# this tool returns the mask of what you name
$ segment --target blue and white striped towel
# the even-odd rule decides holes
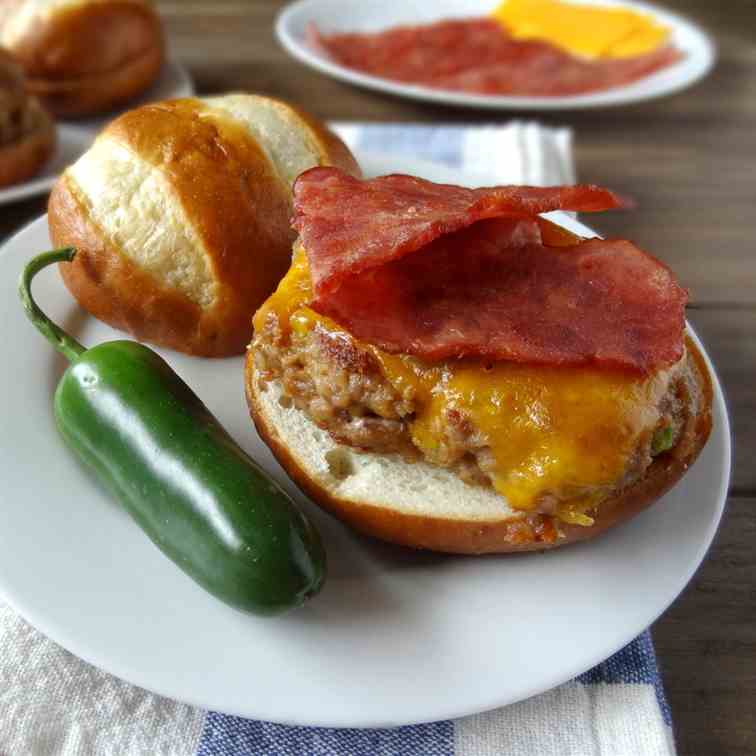
[[[602,664],[561,687],[518,704],[463,719],[390,729],[367,730],[290,727],[203,711],[151,694],[85,664],[47,639],[0,602],[0,756],[97,756],[101,755],[202,756],[674,756],[671,721],[648,631]],[[574,182],[570,131],[517,123],[502,127],[476,128],[384,125],[333,124],[355,151],[401,154],[439,162],[486,179],[486,183],[560,184]]]

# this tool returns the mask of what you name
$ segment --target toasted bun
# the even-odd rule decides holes
[[[688,339],[688,360],[683,390],[687,411],[682,438],[674,449],[656,458],[643,479],[602,504],[593,527],[558,525],[559,536],[554,540],[555,527],[547,516],[527,515],[509,508],[505,500],[490,489],[465,484],[452,472],[421,462],[411,464],[394,455],[360,453],[337,443],[300,411],[279,401],[282,393],[276,382],[263,383],[258,379],[251,351],[246,362],[245,381],[250,413],[258,431],[288,474],[312,500],[357,530],[396,544],[443,552],[473,554],[541,550],[595,537],[609,528],[636,515],[659,498],[681,478],[703,448],[711,428],[712,385],[707,368],[694,344]]]
[[[292,180],[303,169],[317,165],[336,165],[357,175],[360,171],[346,147],[321,125],[285,103],[246,94],[207,100],[189,99],[149,105],[126,113],[109,125],[83,157],[66,171],[54,188],[49,203],[49,229],[55,245],[77,247],[78,253],[73,263],[61,264],[62,279],[84,308],[100,319],[141,339],[194,355],[223,356],[242,353],[251,337],[251,314],[273,290],[289,267],[293,234],[289,224]]]
[[[42,108],[36,100],[32,99],[26,104],[30,129],[24,132],[21,137],[9,143],[0,145],[0,187],[16,184],[32,177],[38,172],[54,151],[56,141],[54,124],[48,113]]]
[[[9,0],[8,7],[0,17],[0,43],[11,51],[22,64],[28,76],[28,90],[39,97],[47,108],[59,116],[76,117],[109,111],[147,89],[157,77],[164,58],[164,43],[161,21],[148,0]]]

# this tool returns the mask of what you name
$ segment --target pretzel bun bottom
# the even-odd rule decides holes
[[[682,436],[675,448],[657,457],[643,478],[601,503],[593,525],[586,527],[557,524],[558,538],[543,538],[544,533],[553,532],[544,515],[526,515],[510,508],[504,499],[489,489],[465,484],[450,471],[421,462],[409,464],[396,455],[363,454],[338,443],[288,402],[281,402],[280,388],[275,381],[264,384],[258,378],[251,350],[248,356],[245,374],[246,393],[251,416],[259,434],[290,477],[317,504],[358,531],[398,545],[447,553],[476,554],[545,550],[592,538],[644,511],[680,480],[706,443],[711,427],[712,384],[706,364],[694,344],[688,339],[686,415]],[[339,469],[348,469],[349,474],[339,474]]]

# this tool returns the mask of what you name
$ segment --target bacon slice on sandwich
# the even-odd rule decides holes
[[[437,184],[400,174],[361,181],[335,168],[314,168],[299,176],[294,188],[295,224],[308,257],[314,294],[310,307],[336,321],[357,338],[392,353],[402,353],[433,360],[455,357],[470,357],[554,366],[596,365],[646,374],[678,362],[684,351],[684,309],[688,297],[665,264],[625,240],[584,239],[556,232],[538,214],[555,210],[589,212],[621,207],[624,201],[612,192],[595,186],[539,187],[504,186],[476,189]]]

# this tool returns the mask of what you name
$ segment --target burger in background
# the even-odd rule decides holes
[[[164,60],[164,38],[161,20],[150,0],[0,0],[0,45],[10,51],[22,65],[27,77],[27,88],[58,118],[76,118],[110,112],[142,93],[157,79]]]
[[[34,176],[52,154],[55,144],[55,126],[51,118],[36,98],[27,94],[22,67],[5,51],[0,48],[0,187],[16,184]]]

